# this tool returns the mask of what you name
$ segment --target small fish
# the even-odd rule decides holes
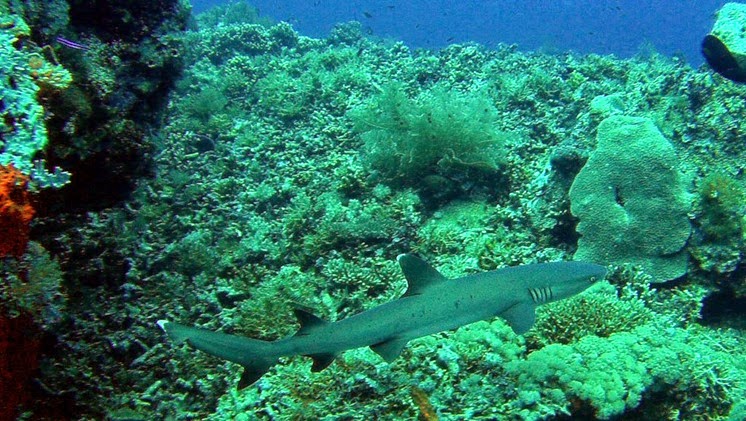
[[[65,46],[69,48],[81,50],[88,50],[89,48],[88,46],[72,41],[60,36],[56,36],[56,41]]]
[[[369,19],[373,17],[373,15],[367,11],[363,11],[363,15],[367,18],[369,18]]]

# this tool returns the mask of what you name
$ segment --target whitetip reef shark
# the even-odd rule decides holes
[[[448,279],[423,260],[411,254],[403,254],[396,258],[409,285],[406,293],[400,298],[336,322],[328,322],[300,309],[294,310],[301,326],[296,334],[271,342],[215,332],[163,320],[157,322],[172,340],[186,343],[208,354],[240,364],[245,368],[238,385],[239,389],[253,384],[283,357],[301,355],[313,358],[312,371],[317,372],[327,368],[342,351],[368,346],[389,363],[399,356],[409,340],[499,316],[505,320],[517,334],[523,334],[534,324],[536,306],[570,297],[583,291],[606,275],[606,269],[600,265],[575,261],[532,264],[505,268],[452,279]]]

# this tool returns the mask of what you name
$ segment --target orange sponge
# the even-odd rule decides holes
[[[12,165],[6,166],[0,165],[0,257],[11,255],[17,257],[21,257],[25,251],[28,242],[29,224],[34,214],[34,210],[30,203],[30,199],[28,189],[28,177],[17,170]]]

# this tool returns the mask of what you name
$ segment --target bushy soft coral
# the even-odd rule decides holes
[[[364,107],[355,110],[352,114],[356,129],[365,143],[365,160],[370,167],[395,184],[412,185],[424,188],[433,177],[473,179],[481,174],[498,172],[504,158],[503,146],[507,135],[496,130],[497,112],[489,96],[483,90],[465,93],[439,85],[420,93],[414,98],[408,97],[400,83],[387,86]]]
[[[697,220],[706,239],[714,242],[739,241],[744,229],[744,221],[742,217],[744,209],[746,197],[744,190],[733,177],[721,172],[714,172],[705,177],[701,182],[699,189],[699,197],[701,212]]]

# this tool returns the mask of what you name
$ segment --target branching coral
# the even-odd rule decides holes
[[[537,343],[543,346],[553,343],[569,344],[589,335],[595,335],[601,337],[607,337],[616,332],[630,331],[654,318],[654,313],[646,307],[643,301],[634,297],[623,299],[618,298],[614,287],[606,283],[601,285],[602,291],[595,289],[587,293],[542,307],[537,312],[537,323],[527,336],[527,341]]]
[[[60,187],[68,181],[70,175],[56,168],[53,173],[46,172],[40,160],[34,163],[35,155],[46,147],[48,142],[44,110],[36,98],[41,88],[58,91],[68,86],[72,80],[70,73],[61,66],[49,62],[39,53],[40,49],[25,46],[22,41],[30,35],[31,30],[21,18],[13,15],[4,17],[0,31],[0,109],[0,115],[3,121],[0,134],[0,165],[7,165],[11,164],[24,173],[31,176],[34,182],[42,187]]]

